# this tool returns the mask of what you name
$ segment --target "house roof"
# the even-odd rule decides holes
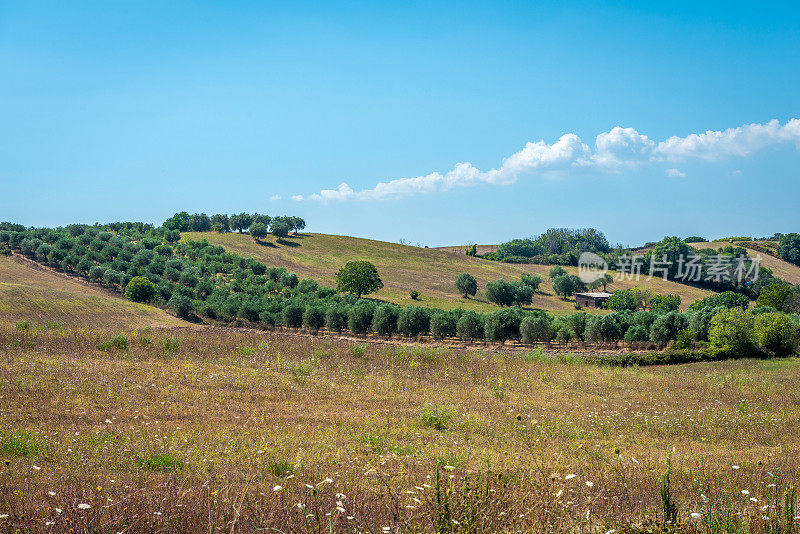
[[[585,293],[576,293],[575,296],[580,296],[592,298],[607,298],[613,295],[611,293],[603,292],[587,292]]]

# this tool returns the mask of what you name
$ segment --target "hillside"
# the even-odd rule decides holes
[[[500,263],[467,256],[461,252],[415,247],[354,237],[307,233],[291,237],[282,244],[276,243],[273,237],[268,237],[263,244],[257,244],[248,234],[204,232],[200,233],[189,232],[182,234],[182,240],[207,240],[212,243],[222,245],[228,250],[245,256],[257,258],[268,265],[283,266],[303,277],[310,277],[326,285],[334,286],[334,273],[347,261],[365,259],[375,263],[385,287],[377,294],[378,298],[404,305],[414,304],[408,294],[413,288],[421,292],[420,305],[449,309],[457,307],[479,311],[494,310],[498,307],[487,301],[484,292],[486,282],[498,279],[518,280],[522,273],[539,274],[543,280],[541,292],[535,295],[532,306],[558,313],[574,312],[574,304],[555,295],[547,273],[551,267],[542,265]],[[695,300],[711,294],[708,290],[656,279],[647,282],[644,278],[639,282],[614,282],[609,289],[623,289],[638,285],[650,287],[655,294],[675,293],[681,296],[683,309]],[[479,291],[474,299],[462,299],[453,286],[456,275],[467,271],[479,281]],[[576,273],[577,269],[570,266],[569,272]]]
[[[125,300],[118,294],[42,268],[15,257],[0,256],[0,322],[16,322],[26,320],[35,324],[56,323],[71,327],[133,328],[147,326],[167,326],[187,324],[158,308]]]
[[[761,260],[761,265],[771,270],[775,276],[792,284],[800,284],[800,267],[768,254],[748,249],[748,255],[752,257],[760,254]],[[713,241],[711,242],[704,242],[690,243],[690,246],[699,249],[705,249],[712,248],[716,249],[727,246],[747,246],[747,242],[741,243],[738,242],[733,244],[728,241]]]

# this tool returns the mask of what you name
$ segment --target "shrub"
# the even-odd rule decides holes
[[[108,352],[112,349],[124,350],[128,348],[129,342],[128,338],[123,335],[119,335],[109,340],[98,344],[97,348],[102,351]]]
[[[437,430],[446,430],[450,421],[453,416],[452,410],[433,404],[427,404],[421,409],[420,418],[423,426],[436,429]]]
[[[294,472],[294,466],[289,462],[283,459],[279,459],[272,461],[267,464],[267,470],[274,476],[278,478],[284,478],[290,475]]]
[[[787,315],[777,312],[770,312],[758,316],[754,322],[754,332],[755,342],[759,350],[771,356],[786,356],[795,352],[797,347],[797,328],[790,321]]]
[[[749,299],[744,295],[730,291],[726,291],[721,293],[715,294],[696,301],[689,306],[689,310],[693,311],[702,309],[706,307],[714,307],[723,306],[729,308],[733,308],[738,307],[746,310],[749,305]]]
[[[132,278],[130,282],[125,286],[125,290],[124,292],[127,299],[136,302],[149,302],[156,296],[156,286],[149,279],[139,276],[137,276]]]
[[[649,335],[648,331],[645,326],[639,325],[634,325],[629,328],[626,332],[624,337],[624,341],[628,343],[637,343],[644,342],[649,340]]]
[[[484,331],[484,325],[480,315],[473,311],[463,313],[456,323],[456,334],[460,339],[472,340],[483,337]]]
[[[20,321],[15,324],[15,328],[18,330],[27,330],[31,328],[33,324],[26,320],[22,320],[24,321]]]
[[[617,290],[607,300],[604,305],[605,308],[617,311],[629,310],[634,311],[638,309],[638,304],[630,290]]]
[[[299,293],[303,294],[307,294],[312,293],[318,291],[319,287],[318,283],[314,280],[309,278],[305,278],[298,283],[297,289]]]
[[[410,298],[413,300],[419,300],[419,299],[421,295],[419,291],[415,290],[410,290],[409,293]]]
[[[555,266],[550,269],[549,273],[549,277],[553,280],[560,276],[566,275],[568,273],[567,272],[563,267],[559,266]]]
[[[538,291],[542,280],[540,276],[527,274],[526,272],[521,275],[521,284],[530,287],[535,291]]]
[[[290,304],[284,308],[282,316],[283,322],[284,325],[292,328],[298,328],[302,326],[303,322],[303,315],[306,309],[296,304]]]
[[[681,302],[680,296],[673,294],[669,294],[665,295],[654,295],[650,300],[649,306],[651,311],[675,311],[679,309]]]
[[[753,336],[753,316],[741,308],[722,309],[714,315],[710,322],[708,335],[712,346],[728,356],[748,356],[754,351]]]
[[[350,352],[353,357],[361,358],[365,355],[368,345],[364,344],[357,344],[350,347]]]

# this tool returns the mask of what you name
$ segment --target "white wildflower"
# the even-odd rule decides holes
[[[56,494],[56,493],[52,491],[48,491],[48,495],[51,496],[55,496]]]
[[[33,465],[32,468],[33,469],[37,471],[41,470],[41,467],[37,466],[38,465]]]
[[[449,471],[451,471],[455,469],[455,467],[450,465],[446,465],[442,468]]]
[[[702,517],[700,513],[694,512],[693,511],[690,515],[692,519],[698,519]]]
[[[299,510],[303,510],[305,509],[305,505],[302,503],[298,502],[297,505],[296,505]]]
[[[282,491],[283,487],[279,485],[275,485],[273,488],[274,493],[275,492],[279,492]]]
[[[77,508],[81,510],[87,510],[91,508],[92,507],[88,504],[84,503],[81,503],[77,505]]]
[[[569,474],[564,477],[565,480],[569,480],[575,477],[577,475],[573,474]]]
[[[585,483],[587,487],[593,487],[593,485],[594,485],[592,481],[586,481]]]
[[[732,469],[736,470],[740,469],[740,466],[736,465],[732,465]]]
[[[741,490],[741,492],[743,495],[749,495],[749,490],[745,489]]]

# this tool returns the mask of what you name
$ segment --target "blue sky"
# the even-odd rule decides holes
[[[761,235],[800,230],[800,120],[800,73],[800,5],[796,3],[676,2],[644,8],[633,2],[340,3],[264,2],[175,3],[122,2],[0,2],[0,219],[38,226],[134,219],[159,223],[176,211],[253,212],[301,215],[311,230],[433,245],[495,242],[539,233],[550,227],[597,227],[614,243],[634,244],[671,235]]]

